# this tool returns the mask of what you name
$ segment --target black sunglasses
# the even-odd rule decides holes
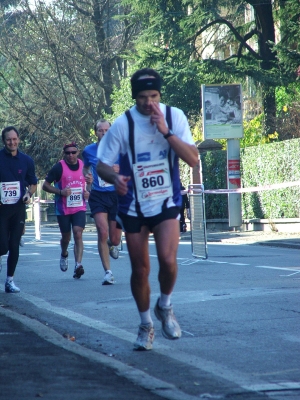
[[[73,155],[77,153],[77,151],[65,151],[64,153],[67,155],[73,154]]]

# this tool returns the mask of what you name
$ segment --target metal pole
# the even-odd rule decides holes
[[[40,221],[40,199],[39,197],[35,197],[34,200],[34,214],[35,232],[35,239],[39,241],[40,240],[41,240]]]
[[[240,139],[227,139],[227,179],[228,189],[236,189],[241,187],[240,159]],[[228,198],[229,227],[240,227],[242,224],[241,199],[241,193],[229,193]]]

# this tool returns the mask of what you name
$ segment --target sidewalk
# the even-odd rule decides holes
[[[281,247],[300,249],[300,233],[292,233],[255,231],[237,232],[232,231],[230,232],[208,232],[208,242],[215,242],[230,243],[257,244],[266,246]]]
[[[101,399],[110,400],[162,400],[155,392],[162,392],[172,396],[172,392],[178,391],[173,386],[154,378],[149,379],[146,374],[109,357],[85,348],[63,337],[56,332],[37,321],[15,313],[4,307],[1,300],[5,296],[12,296],[0,291],[0,357],[1,361],[0,376],[0,400],[25,400],[40,398],[51,400],[97,400]]]
[[[286,232],[276,232],[254,231],[226,231],[222,232],[208,231],[207,234],[207,240],[208,244],[215,242],[227,243],[242,244],[257,244],[266,246],[283,247],[289,248],[300,249],[300,233]],[[191,240],[191,232],[189,231],[185,233],[181,233],[181,240]]]

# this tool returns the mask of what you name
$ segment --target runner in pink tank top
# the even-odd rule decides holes
[[[86,202],[89,197],[89,193],[86,189],[86,183],[92,183],[91,175],[85,178],[83,174],[83,162],[78,159],[79,150],[77,143],[73,142],[64,146],[64,159],[55,164],[48,173],[43,184],[43,188],[46,192],[55,194],[55,210],[60,230],[62,237],[60,242],[61,246],[60,268],[64,273],[68,268],[68,247],[71,237],[71,228],[72,228],[74,240],[74,248],[75,266],[73,278],[78,279],[84,274],[84,269],[82,265],[83,245],[82,234],[85,227],[86,219]]]

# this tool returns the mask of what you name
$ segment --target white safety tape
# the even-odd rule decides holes
[[[219,194],[238,193],[257,192],[267,190],[278,189],[290,187],[295,186],[300,186],[300,180],[297,181],[280,183],[278,184],[274,184],[255,187],[242,188],[232,189],[213,189],[203,190],[199,189],[183,190],[181,191],[181,195],[194,193]],[[48,203],[54,203],[54,200],[41,200],[37,197],[35,197],[33,202]]]
[[[52,200],[40,200],[39,197],[35,197],[34,200],[34,202],[47,203],[53,203],[56,201]]]
[[[280,189],[295,186],[300,186],[300,180],[297,181],[280,183],[278,184],[274,184],[255,187],[242,188],[232,189],[212,189],[206,190],[196,189],[190,188],[192,189],[188,190],[181,191],[181,194],[201,193],[210,194],[218,194],[239,193],[256,192],[275,189]]]

